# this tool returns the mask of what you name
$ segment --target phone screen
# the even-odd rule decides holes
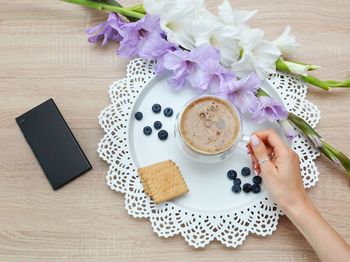
[[[50,99],[15,119],[20,128],[27,142],[31,148],[34,154],[50,183],[55,190],[59,188],[80,175],[91,169],[92,167],[87,158],[83,152],[74,136],[54,102],[53,99]]]

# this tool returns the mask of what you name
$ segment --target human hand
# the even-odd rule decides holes
[[[285,144],[277,134],[272,130],[265,130],[263,131],[255,132],[251,137],[250,143],[248,145],[248,152],[250,153],[254,170],[261,176],[268,191],[271,195],[274,201],[285,211],[296,206],[299,206],[308,202],[308,198],[304,189],[300,172],[300,164],[298,156],[289,146]]]
[[[274,131],[270,130],[255,132],[251,137],[248,147],[252,160],[254,170],[260,174],[268,191],[274,200],[310,243],[318,255],[321,261],[350,261],[350,246],[341,237],[323,218],[308,198],[304,189],[300,172],[300,164],[298,156],[290,147],[286,145]]]

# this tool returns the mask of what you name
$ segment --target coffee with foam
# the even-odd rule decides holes
[[[184,141],[189,147],[198,152],[204,154],[218,154],[224,152],[235,143],[240,133],[241,126],[239,117],[237,113],[228,101],[212,96],[205,97],[201,97],[189,103],[183,111],[181,115],[179,127],[180,133]]]

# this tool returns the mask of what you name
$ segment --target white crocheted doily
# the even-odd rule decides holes
[[[267,194],[261,194],[261,198],[247,206],[233,210],[207,214],[190,210],[170,202],[156,206],[144,192],[129,148],[127,128],[132,106],[140,92],[155,75],[153,68],[154,63],[140,59],[134,59],[128,64],[126,77],[114,82],[110,87],[109,93],[112,103],[100,113],[99,122],[106,133],[98,146],[98,152],[100,157],[109,163],[109,169],[106,177],[108,186],[113,190],[123,193],[125,197],[125,207],[130,215],[139,218],[149,218],[154,231],[160,236],[165,237],[181,234],[190,245],[196,247],[203,247],[211,241],[216,239],[228,247],[235,247],[241,244],[249,233],[253,233],[263,236],[269,235],[276,229],[279,217],[282,213],[276,204],[272,202]],[[288,110],[303,118],[314,128],[321,117],[318,108],[306,99],[307,85],[294,76],[281,73],[277,73],[270,76],[269,81],[281,97]],[[300,166],[305,188],[313,187],[318,180],[318,172],[314,160],[320,154],[310,141],[300,134],[292,140],[292,147],[298,154],[301,162]]]

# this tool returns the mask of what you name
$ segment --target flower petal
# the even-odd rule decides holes
[[[295,37],[292,35],[290,35],[291,30],[291,26],[287,26],[281,35],[275,40],[274,39],[274,44],[278,47],[283,55],[289,55],[295,52],[296,49],[299,45],[296,41]]]
[[[224,0],[218,7],[218,13],[220,18],[222,22],[228,24],[228,25],[239,26],[246,23],[256,14],[257,10],[251,11],[237,11],[233,9],[228,0]]]

